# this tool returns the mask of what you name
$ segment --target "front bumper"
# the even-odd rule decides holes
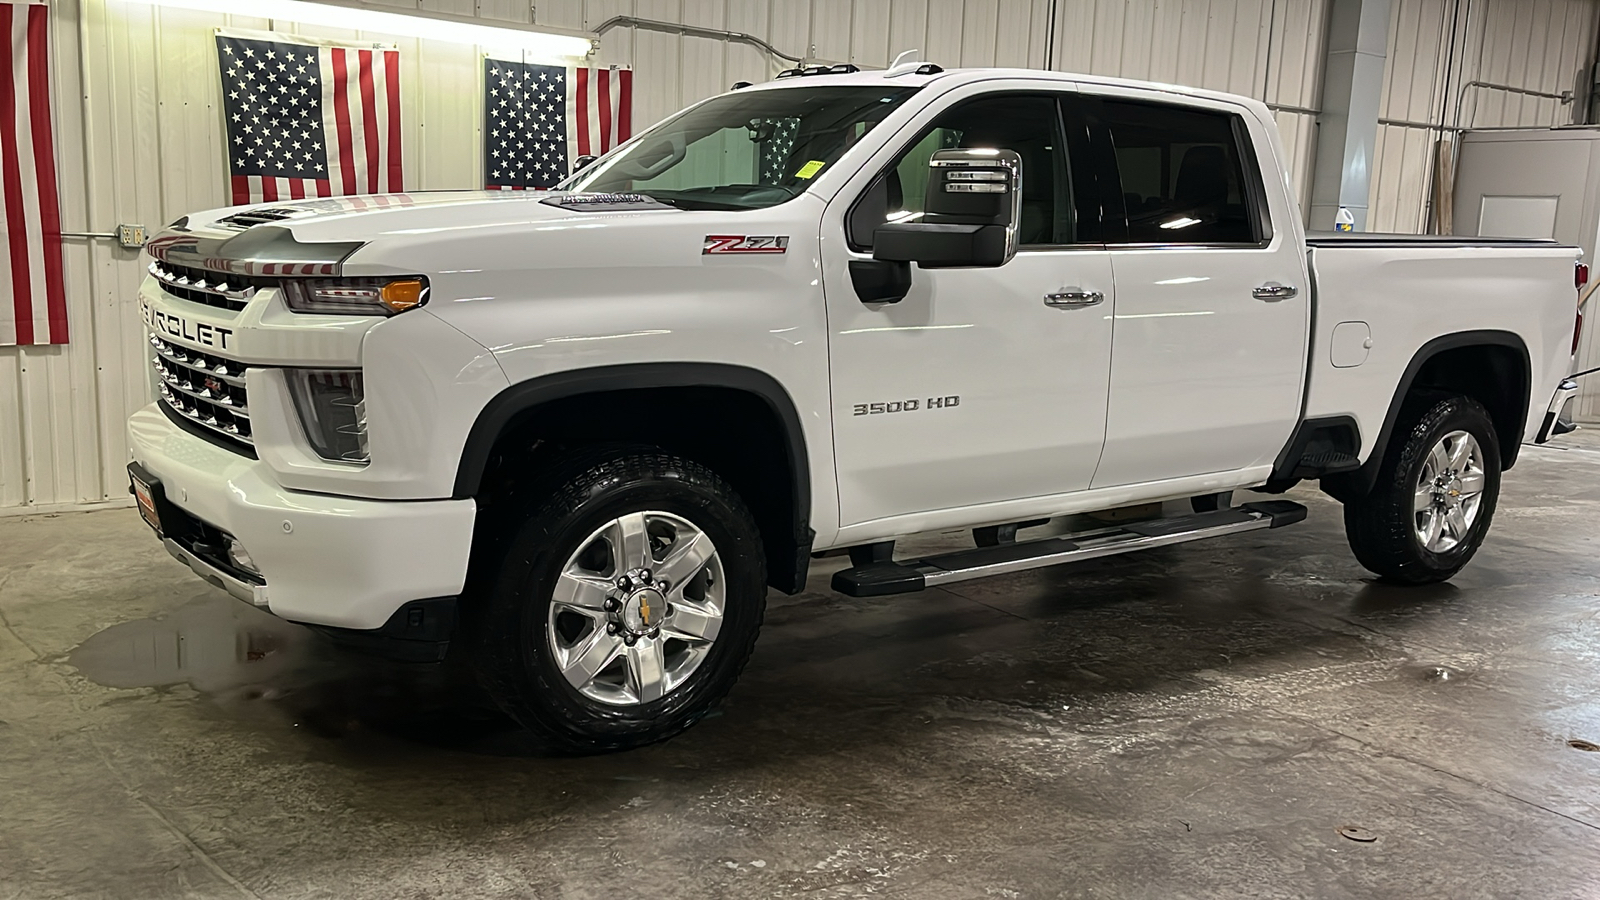
[[[203,580],[239,599],[270,611],[265,585],[247,581],[217,564],[197,555],[189,548],[169,537],[162,537],[163,546],[171,556],[188,567]]]
[[[282,489],[266,463],[240,455],[180,429],[153,404],[133,414],[128,426],[134,460],[161,482],[166,501],[203,523],[232,535],[247,549],[266,584],[250,584],[169,539],[166,549],[210,583],[288,620],[348,629],[377,630],[407,601],[459,595],[465,583],[476,511],[474,500],[395,501],[362,499]]]

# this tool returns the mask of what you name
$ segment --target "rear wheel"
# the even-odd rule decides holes
[[[1404,407],[1372,493],[1344,505],[1345,524],[1350,546],[1361,565],[1388,580],[1411,584],[1437,583],[1453,576],[1473,557],[1488,531],[1498,496],[1501,459],[1496,433],[1486,410],[1470,397],[1433,395],[1411,399]]]
[[[520,525],[507,545],[485,602],[470,625],[479,680],[504,710],[558,752],[587,753],[624,749],[666,739],[698,721],[728,692],[748,659],[763,616],[765,588],[764,556],[757,527],[738,496],[716,474],[690,461],[651,450],[620,450],[606,458],[571,459]]]

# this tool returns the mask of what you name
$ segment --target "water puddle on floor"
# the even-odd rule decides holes
[[[312,662],[317,650],[315,636],[307,630],[230,598],[221,597],[188,604],[165,616],[121,623],[95,634],[71,652],[68,661],[94,682],[116,688],[161,687],[188,683],[201,693],[218,694],[277,680],[299,665]]]
[[[218,709],[263,728],[302,729],[325,739],[342,740],[380,735],[429,746],[493,755],[526,755],[534,751],[521,729],[497,712],[454,667],[395,663],[337,649],[323,636],[226,596],[196,600],[165,615],[121,623],[93,635],[70,653],[67,661],[93,682],[112,688],[168,688],[185,684]]]

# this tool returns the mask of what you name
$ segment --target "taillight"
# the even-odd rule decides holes
[[[1575,315],[1575,322],[1570,355],[1576,356],[1578,351],[1583,323],[1583,305],[1585,298],[1582,291],[1589,281],[1590,271],[1588,264],[1580,262],[1575,262],[1574,278],[1575,286],[1579,293],[1578,306]]]

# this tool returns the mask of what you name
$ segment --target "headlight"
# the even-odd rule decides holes
[[[392,315],[426,304],[428,297],[427,279],[417,276],[394,278],[293,279],[285,281],[283,285],[287,305],[296,312],[353,315]]]
[[[304,432],[316,453],[324,459],[365,464],[369,460],[362,374],[359,370],[286,369],[286,374]]]

